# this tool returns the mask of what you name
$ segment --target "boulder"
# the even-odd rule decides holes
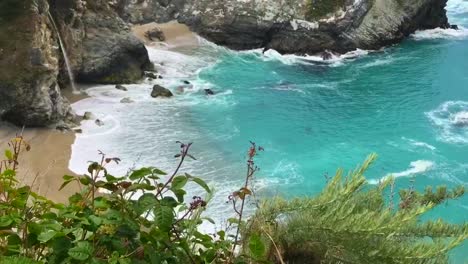
[[[170,90],[163,87],[159,85],[154,85],[151,93],[151,97],[155,98],[160,97],[172,97],[173,95],[171,91]]]
[[[459,30],[459,29],[458,25],[450,25],[450,29]]]
[[[124,91],[128,91],[128,89],[124,86],[119,84],[115,86],[116,89]]]
[[[88,112],[85,112],[83,116],[83,120],[91,120],[93,118],[93,114],[92,113],[87,111]]]
[[[145,37],[150,40],[153,41],[157,40],[160,41],[165,41],[166,39],[166,38],[163,31],[160,28],[156,27],[145,32]]]

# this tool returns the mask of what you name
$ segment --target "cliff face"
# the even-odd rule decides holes
[[[46,3],[35,3],[31,0],[1,0],[0,5],[0,117],[19,125],[41,126],[53,123],[66,118],[70,111],[68,103],[61,95],[57,80],[59,66],[60,54],[57,44],[57,39],[54,35],[51,24],[46,12],[48,7]]]
[[[90,83],[130,83],[138,81],[142,77],[143,71],[151,69],[151,64],[143,43],[130,33],[130,29],[106,0],[50,0],[52,12],[58,23],[66,47],[69,52],[73,71],[77,82]]]
[[[389,44],[396,43],[416,30],[440,27],[448,27],[445,7],[447,0],[291,0],[285,1],[269,0],[120,0],[124,19],[134,23],[142,23],[150,21],[164,22],[172,18],[159,14],[166,10],[181,22],[187,24],[193,30],[202,36],[218,44],[235,49],[272,48],[282,53],[311,54],[326,50],[330,50],[342,53],[358,48],[367,49],[376,49]]]
[[[18,125],[35,126],[45,126],[73,119],[68,102],[61,96],[60,87],[69,86],[68,74],[65,67],[63,54],[60,49],[58,38],[60,34],[70,59],[71,67],[77,82],[98,83],[117,83],[136,82],[142,77],[143,71],[152,67],[146,49],[143,44],[132,35],[128,26],[104,0],[1,0],[0,5],[0,119],[7,120]],[[59,33],[55,30],[52,21],[56,23]]]
[[[271,0],[255,1],[231,0],[212,0],[208,1],[188,0],[184,10],[179,19],[201,35],[216,43],[222,44],[234,49],[269,48],[277,50],[281,53],[312,54],[326,50],[330,50],[342,53],[358,48],[365,49],[376,49],[388,44],[395,43],[417,30],[439,27],[449,27],[445,10],[446,0],[302,0],[280,1]]]

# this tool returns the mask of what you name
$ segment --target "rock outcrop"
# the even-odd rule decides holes
[[[416,30],[440,27],[449,27],[445,9],[447,0],[293,0],[286,1],[266,0],[120,0],[123,17],[132,23],[143,23],[151,21],[163,22],[175,18],[186,24],[193,30],[209,40],[236,50],[260,48],[274,49],[282,53],[313,54],[328,50],[335,52],[342,53],[358,48],[365,49],[377,49],[383,46],[398,42]],[[169,13],[174,16],[168,18]]]
[[[259,48],[274,49],[281,53],[313,54],[326,50],[342,53],[358,48],[365,49],[377,49],[383,46],[401,41],[405,37],[417,30],[439,27],[445,28],[449,26],[445,10],[446,0],[300,0],[282,1],[268,0],[264,1],[216,0],[187,0],[184,11],[179,17],[179,21],[185,23],[202,36],[216,43],[224,45],[234,49],[246,49]]]
[[[119,17],[114,9],[110,6],[106,0],[50,0],[52,12],[57,20],[66,47],[69,52],[73,70],[77,82],[88,83],[106,83],[111,84],[135,82],[142,78],[145,70],[151,70],[152,66],[149,60],[148,54],[144,44],[131,34],[129,26]]]
[[[181,11],[183,11],[185,3],[188,1],[186,0],[114,0],[113,5],[118,12],[124,20],[130,22],[130,23],[141,24],[153,22],[167,22],[174,19],[178,17]]]
[[[0,5],[0,118],[21,126],[47,126],[66,119],[71,118],[70,108],[67,100],[62,97],[57,80],[61,53],[58,47],[57,40],[47,13],[48,5],[46,1],[18,0],[1,0]]]
[[[60,88],[70,85],[64,57],[59,44],[60,36],[70,59],[71,68],[77,82],[96,83],[129,83],[138,81],[143,77],[144,71],[153,69],[146,49],[142,42],[132,35],[128,26],[118,15],[114,9],[104,0],[0,0],[0,119],[6,120],[20,126],[45,126],[72,121],[74,120],[68,101],[61,94]]]

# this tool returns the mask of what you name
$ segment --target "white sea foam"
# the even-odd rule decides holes
[[[378,180],[372,179],[368,181],[369,183],[374,185],[379,184],[379,183],[384,181],[390,177],[398,178],[403,177],[413,176],[415,175],[424,173],[431,170],[435,166],[434,162],[426,160],[418,160],[410,163],[410,167],[406,170],[400,172],[392,173],[391,173],[386,176],[385,176]]]
[[[468,25],[468,1],[464,0],[448,0],[446,8],[448,17],[451,24],[455,24],[459,26],[463,26],[467,27]]]
[[[450,143],[461,143],[468,144],[468,123],[466,122],[468,118],[468,102],[464,101],[447,101],[434,110],[426,113],[426,115],[437,129],[438,134],[437,138],[442,141]]]
[[[412,139],[404,137],[401,138],[406,141],[407,141],[413,146],[424,148],[429,150],[434,151],[436,150],[436,147],[425,142],[419,141]]]
[[[437,28],[433,29],[416,31],[412,36],[413,39],[418,40],[439,39],[463,39],[468,37],[468,29],[465,28],[461,26],[460,25],[458,30],[452,29],[447,29]]]
[[[257,55],[261,59],[265,61],[278,61],[282,63],[287,65],[300,64],[309,64],[314,63],[326,65],[331,66],[339,66],[343,65],[343,61],[350,60],[363,56],[368,55],[369,51],[358,49],[341,55],[337,54],[332,54],[330,59],[325,59],[321,56],[315,55],[310,55],[300,56],[292,54],[281,54],[275,50],[271,49],[264,52],[262,49],[258,49],[245,52],[243,53],[249,53]]]

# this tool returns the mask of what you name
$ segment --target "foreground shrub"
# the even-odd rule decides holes
[[[119,158],[108,158],[103,154],[100,162],[94,162],[89,165],[87,174],[80,176],[65,176],[62,188],[72,182],[79,182],[82,191],[70,196],[68,205],[54,203],[32,192],[30,187],[18,185],[15,175],[19,165],[17,161],[21,148],[29,147],[20,136],[10,142],[12,149],[6,152],[6,157],[0,169],[0,254],[8,256],[21,256],[48,263],[225,263],[233,255],[229,252],[233,243],[226,241],[224,232],[219,232],[216,237],[200,233],[197,228],[205,220],[200,216],[207,204],[203,197],[194,196],[187,200],[185,186],[189,181],[198,184],[210,196],[211,190],[202,179],[186,174],[178,174],[186,158],[194,158],[189,154],[190,144],[180,144],[179,162],[174,172],[170,175],[156,168],[142,168],[134,171],[123,177],[116,177],[109,174],[105,166],[111,162],[119,162]]]
[[[421,223],[419,220],[423,214],[447,200],[459,197],[464,193],[463,187],[451,191],[441,187],[435,193],[429,188],[422,194],[410,189],[401,191],[398,208],[394,208],[392,195],[387,205],[384,190],[390,188],[393,195],[393,179],[388,179],[377,187],[367,187],[363,173],[375,158],[371,157],[364,165],[343,179],[341,170],[331,179],[322,193],[315,197],[289,200],[277,198],[264,201],[252,217],[248,218],[245,214],[248,199],[254,196],[250,186],[258,169],[253,160],[261,149],[252,142],[248,152],[247,169],[244,185],[228,197],[233,209],[234,217],[229,219],[230,227],[215,234],[200,233],[200,225],[205,221],[213,221],[202,217],[212,191],[202,179],[179,171],[187,159],[195,159],[189,152],[191,145],[178,142],[181,151],[175,156],[179,161],[173,173],[169,174],[156,168],[150,167],[133,170],[123,177],[116,177],[108,173],[106,166],[112,162],[120,163],[119,158],[110,158],[101,153],[101,161],[90,163],[87,174],[79,176],[64,176],[62,188],[71,183],[78,183],[81,191],[70,196],[68,204],[58,204],[38,195],[28,186],[21,185],[16,178],[19,165],[18,158],[21,152],[30,148],[21,136],[11,141],[4,160],[0,161],[0,263],[30,264],[41,263],[111,263],[115,264],[140,263],[179,263],[183,264],[214,263],[374,263],[446,263],[448,252],[468,237],[467,225],[451,225],[440,221]],[[187,198],[186,186],[189,182],[199,185],[204,192],[198,195]]]
[[[362,166],[345,177],[340,169],[334,178],[330,179],[324,190],[317,196],[287,200],[276,198],[264,201],[249,222],[244,232],[245,237],[253,237],[268,246],[261,248],[253,247],[254,251],[259,251],[270,260],[280,263],[354,263],[358,264],[395,263],[432,263],[437,264],[448,263],[448,254],[450,250],[459,245],[468,238],[468,224],[457,225],[445,223],[441,220],[422,222],[421,217],[436,206],[450,199],[454,199],[464,194],[464,188],[457,188],[451,191],[441,186],[434,193],[430,187],[423,194],[412,189],[400,191],[399,203],[395,206],[393,190],[394,179],[389,178],[376,187],[366,185],[364,172],[375,159],[372,155]],[[245,254],[251,254],[252,245],[244,245]],[[390,199],[385,195],[389,188]]]

